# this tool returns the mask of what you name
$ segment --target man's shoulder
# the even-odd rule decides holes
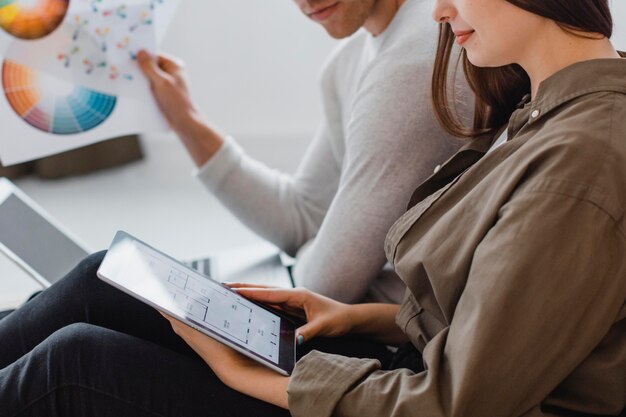
[[[340,40],[332,50],[328,57],[324,66],[324,71],[329,71],[346,64],[346,63],[355,62],[364,52],[369,34],[362,28],[348,38]]]
[[[369,69],[378,68],[383,71],[394,71],[394,68],[406,67],[418,68],[426,65],[431,66],[434,60],[437,35],[437,29],[431,27],[408,31],[399,31],[387,37],[379,43],[376,55],[367,66]],[[371,53],[370,34],[362,29],[349,38],[341,41],[333,50],[327,59],[323,67],[322,74],[329,76],[338,72],[343,73],[348,72],[352,73],[351,68],[358,66],[367,53]]]

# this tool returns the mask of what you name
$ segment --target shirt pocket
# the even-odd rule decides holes
[[[399,243],[409,230],[423,215],[432,205],[442,197],[444,193],[454,185],[459,180],[463,172],[446,185],[424,199],[410,209],[393,224],[388,233],[385,240],[385,251],[388,261],[395,266],[395,261],[396,249]]]

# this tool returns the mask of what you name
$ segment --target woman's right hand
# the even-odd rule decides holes
[[[286,289],[272,288],[248,284],[233,283],[228,285],[244,297],[257,302],[268,304],[306,321],[304,325],[298,328],[296,334],[298,345],[317,337],[337,337],[345,335],[351,331],[352,327],[350,311],[351,306],[312,292],[304,288]]]

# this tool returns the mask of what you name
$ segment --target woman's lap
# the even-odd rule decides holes
[[[0,371],[0,416],[112,416],[281,416],[289,416],[287,412],[229,389],[219,381],[207,365],[198,358],[181,354],[142,339],[112,330],[84,323],[68,325],[53,334],[29,353],[10,366]]]
[[[222,384],[204,362],[172,331],[170,325],[155,310],[97,279],[95,273],[104,254],[100,253],[87,258],[63,279],[7,318],[0,322],[0,362],[0,416],[34,415],[147,416],[208,415],[231,416],[288,416],[288,412],[235,392]],[[389,354],[382,345],[358,339],[315,339],[297,353],[301,356],[314,349],[351,356],[389,359]]]
[[[0,346],[0,368],[7,366],[26,354],[57,330],[74,323],[87,323],[127,334],[159,344],[179,353],[192,355],[193,351],[172,332],[169,323],[152,308],[140,302],[98,279],[96,273],[104,254],[100,252],[85,259],[61,280],[0,322],[0,338],[3,342]]]

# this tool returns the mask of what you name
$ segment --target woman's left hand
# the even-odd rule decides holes
[[[180,337],[203,359],[223,383],[231,388],[248,395],[286,409],[288,408],[288,401],[287,388],[289,379],[250,359],[212,338],[196,330],[184,323],[162,312],[160,313],[169,321],[175,333]]]

